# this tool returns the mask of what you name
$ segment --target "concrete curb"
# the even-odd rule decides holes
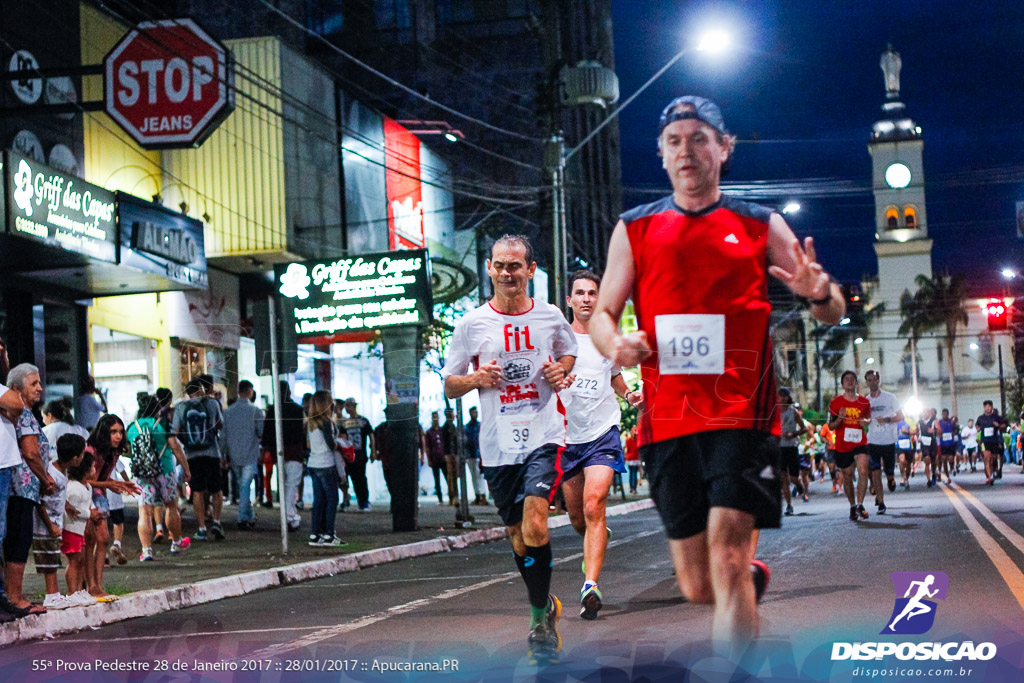
[[[212,579],[190,584],[137,592],[123,596],[116,602],[57,611],[31,616],[0,626],[0,647],[28,640],[41,639],[97,627],[129,619],[149,616],[243,595],[272,587],[289,585],[402,560],[456,550],[505,538],[507,534],[505,527],[475,530],[464,534],[378,549]],[[607,508],[607,516],[616,516],[653,507],[653,501],[646,499]],[[568,514],[549,518],[549,529],[559,528],[569,524]]]

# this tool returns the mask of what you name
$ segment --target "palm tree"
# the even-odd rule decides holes
[[[927,305],[921,301],[921,293],[920,289],[913,295],[906,289],[900,298],[900,311],[902,322],[898,330],[900,336],[909,335],[909,340],[906,349],[910,351],[912,367],[912,380],[913,394],[916,398],[918,392],[918,378],[917,345],[921,338],[928,330],[926,317]]]
[[[952,275],[947,271],[928,277],[920,273],[914,280],[919,289],[908,299],[905,295],[901,301],[901,313],[904,319],[899,331],[902,335],[909,333],[915,345],[921,334],[933,330],[942,329],[946,349],[953,415],[958,413],[954,357],[954,348],[959,326],[968,324],[966,276],[960,273]]]

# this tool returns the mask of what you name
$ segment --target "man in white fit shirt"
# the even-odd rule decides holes
[[[457,398],[478,389],[482,415],[479,437],[481,467],[512,543],[515,560],[528,591],[531,608],[528,654],[534,661],[554,662],[562,644],[556,626],[562,604],[549,592],[552,569],[552,558],[547,526],[548,508],[561,482],[561,461],[565,440],[565,410],[556,393],[568,386],[568,375],[575,362],[577,345],[571,328],[557,307],[531,299],[526,291],[537,267],[527,238],[507,234],[495,242],[487,266],[495,295],[488,303],[466,314],[456,326],[442,373],[447,398]]]
[[[868,433],[868,450],[871,479],[876,496],[876,505],[878,514],[885,514],[884,492],[881,483],[881,470],[885,471],[889,492],[895,491],[895,452],[897,437],[897,423],[904,419],[896,398],[892,393],[880,389],[880,374],[875,370],[869,370],[865,375],[865,380],[869,389],[868,397],[871,407],[871,420]]]
[[[629,390],[618,367],[601,355],[594,346],[589,335],[589,322],[597,302],[600,277],[588,270],[578,270],[570,276],[567,303],[574,313],[572,327],[578,346],[578,355],[572,374],[573,384],[562,395],[569,394],[567,405],[568,431],[564,462],[563,495],[573,527],[584,539],[584,565],[585,581],[580,594],[581,618],[595,620],[602,605],[602,596],[598,584],[608,540],[605,511],[608,493],[616,472],[626,472],[620,437],[621,414],[615,395],[621,396],[637,407],[643,402],[642,392]]]

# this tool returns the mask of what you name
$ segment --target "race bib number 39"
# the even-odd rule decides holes
[[[660,373],[664,375],[677,374],[709,374],[716,375],[724,373],[725,316],[720,314],[674,314],[656,316],[655,321],[658,348]]]
[[[502,452],[513,453],[528,453],[535,450],[540,441],[540,424],[534,412],[524,415],[498,415],[499,446]]]

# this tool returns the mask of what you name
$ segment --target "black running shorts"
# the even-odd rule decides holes
[[[779,474],[781,462],[777,437],[755,430],[714,430],[645,445],[641,449],[652,496],[669,539],[686,539],[706,530],[710,508],[717,507],[739,510],[754,515],[756,528],[778,528],[781,523],[781,489]]]
[[[503,522],[507,526],[514,526],[520,523],[523,517],[523,502],[527,496],[541,497],[552,503],[562,477],[561,458],[563,447],[552,444],[545,444],[526,456],[523,463],[482,468],[489,490]]]
[[[853,450],[846,452],[835,451],[835,465],[841,469],[845,469],[854,465],[856,460],[855,456],[859,454],[864,454],[868,453],[868,447],[865,445],[855,447]]]
[[[868,451],[870,467],[871,472],[879,469],[883,470],[887,476],[892,477],[895,471],[895,444],[880,445],[878,444],[868,444]]]
[[[208,493],[212,495],[221,492],[221,461],[218,457],[200,456],[188,460],[191,476],[189,487],[192,493]]]
[[[792,477],[798,477],[800,472],[800,460],[798,447],[794,446],[780,447],[781,459],[781,471],[785,471]]]

